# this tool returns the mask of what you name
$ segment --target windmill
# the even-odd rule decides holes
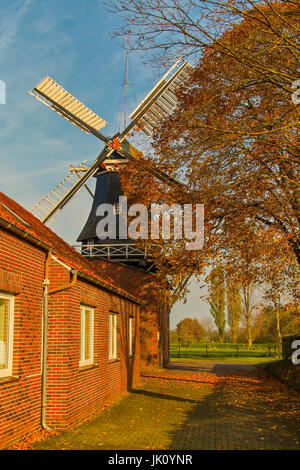
[[[190,77],[193,70],[193,66],[181,57],[170,68],[130,115],[131,122],[122,131],[117,133],[112,137],[106,137],[101,133],[107,122],[70,94],[61,86],[47,75],[29,93],[44,104],[88,134],[92,134],[104,143],[104,147],[93,163],[88,167],[83,161],[78,167],[71,166],[68,175],[52,190],[33,207],[32,211],[43,223],[48,224],[57,216],[71,199],[85,186],[94,199],[90,215],[84,228],[77,240],[83,242],[80,246],[82,255],[92,257],[97,256],[111,259],[115,261],[139,262],[146,257],[146,252],[137,249],[131,240],[100,240],[95,236],[96,216],[96,208],[103,202],[116,203],[122,191],[119,178],[118,171],[125,164],[136,161],[132,151],[133,147],[125,140],[129,133],[136,127],[148,136],[152,135],[154,128],[173,111],[177,104],[176,93],[181,86],[188,86]],[[152,168],[148,171],[163,182],[171,186],[177,186],[181,184],[158,168]],[[86,184],[94,175],[97,180],[94,196]]]

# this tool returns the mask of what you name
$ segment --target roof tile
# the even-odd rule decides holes
[[[107,288],[116,289],[120,295],[132,296],[136,301],[138,299],[128,290],[123,288],[122,285],[115,282],[113,270],[109,273],[104,269],[106,261],[103,259],[103,269],[95,269],[93,263],[79,254],[78,252],[32,214],[16,202],[0,191],[0,218],[12,224],[52,248],[53,254],[63,261],[70,265],[74,269],[99,281],[107,286]]]

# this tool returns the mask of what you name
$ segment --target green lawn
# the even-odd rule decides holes
[[[236,362],[254,363],[266,362],[272,360],[276,357],[276,348],[275,344],[254,344],[252,349],[248,350],[247,345],[241,343],[237,344],[227,343],[217,344],[200,343],[192,344],[187,347],[182,347],[177,344],[171,343],[170,348],[170,359],[174,361],[181,360],[183,361],[188,360],[211,360],[223,362]]]
[[[213,357],[203,357],[195,359],[195,358],[191,359],[187,357],[183,358],[170,358],[170,363],[188,363],[193,361],[202,362],[207,362],[230,363],[236,363],[255,364],[253,365],[264,363],[270,363],[274,361],[274,357],[217,357],[219,358]]]

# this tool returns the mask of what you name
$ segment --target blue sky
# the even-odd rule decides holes
[[[87,135],[40,103],[27,93],[47,74],[103,118],[110,124],[102,130],[107,135],[111,135],[117,130],[120,119],[120,99],[124,74],[125,54],[120,39],[111,39],[111,32],[118,26],[119,18],[107,12],[102,0],[53,0],[49,1],[35,0],[0,0],[0,79],[6,83],[6,104],[0,104],[0,190],[30,210],[33,205],[66,175],[70,164],[76,164],[83,160],[93,161],[102,148],[101,142],[92,135]],[[55,220],[50,227],[72,245],[75,241],[89,213],[91,198],[83,189]],[[136,105],[149,91],[157,79],[149,68],[141,63],[139,52],[130,54],[131,85],[128,94],[129,101],[128,110],[132,111]],[[193,283],[187,304],[179,303],[175,306],[171,316],[172,328],[182,318],[189,316],[200,318],[209,311],[207,304],[199,300],[200,288]]]

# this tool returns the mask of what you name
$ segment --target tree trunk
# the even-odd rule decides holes
[[[277,352],[278,358],[281,354],[282,346],[282,337],[280,329],[280,321],[279,308],[277,308],[276,311],[276,321],[277,339]]]
[[[248,350],[252,349],[252,345],[253,341],[252,339],[252,335],[251,320],[249,312],[247,315],[247,326],[248,344]]]
[[[233,343],[237,343],[237,331],[235,328],[232,332],[232,339]]]
[[[220,331],[219,332],[219,342],[222,343],[224,342],[224,333]]]

